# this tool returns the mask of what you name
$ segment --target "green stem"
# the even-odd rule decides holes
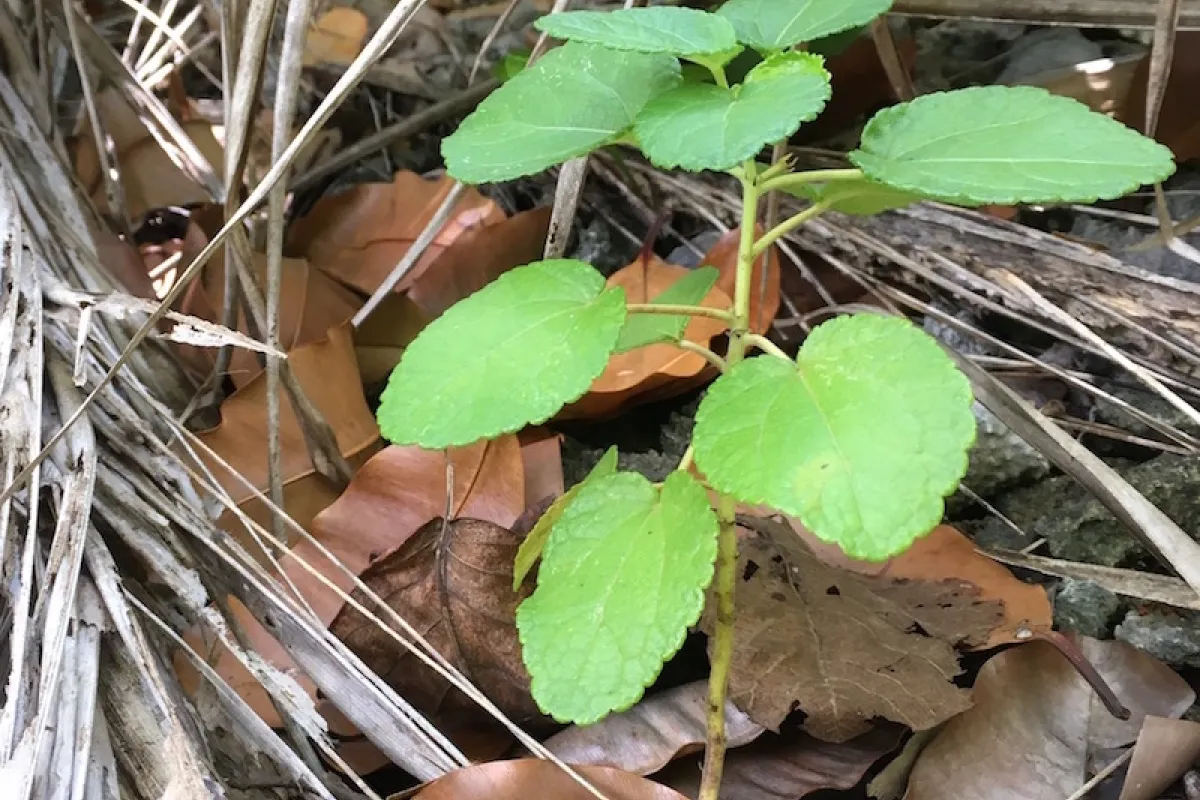
[[[770,178],[760,183],[759,189],[762,193],[801,186],[808,184],[861,179],[863,175],[862,170],[851,168],[837,169],[814,170],[790,173]]]
[[[727,742],[724,713],[733,648],[734,597],[737,571],[736,502],[730,495],[721,494],[717,509],[720,526],[714,581],[716,612],[711,641],[709,690],[705,756],[698,800],[718,800]],[[743,202],[732,321],[726,363],[731,369],[744,358],[749,334],[751,285],[755,255],[755,239],[760,188],[754,178],[754,164],[750,161],[742,169]]]
[[[763,352],[788,361],[792,359],[780,348],[764,336],[752,333],[748,333],[746,337],[747,343],[753,345]]]
[[[733,323],[733,316],[728,310],[701,306],[643,303],[631,303],[626,305],[627,312],[633,314],[654,314],[707,317],[717,319],[729,324]]]
[[[681,339],[676,345],[683,350],[697,354],[701,356],[723,373],[727,368],[727,362],[710,349],[699,344],[686,339]]]
[[[767,250],[774,242],[787,235],[800,226],[828,210],[828,204],[817,203],[776,225],[754,244],[752,250],[752,257],[756,257]]]

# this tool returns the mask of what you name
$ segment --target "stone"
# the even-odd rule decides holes
[[[962,483],[984,499],[992,497],[1005,488],[1039,479],[1049,472],[1051,466],[1043,455],[1014,432],[980,403],[975,401],[972,408],[977,424],[976,442],[970,453],[968,471]]]
[[[1110,637],[1122,606],[1122,601],[1114,594],[1093,581],[1086,580],[1064,579],[1053,596],[1053,615],[1055,627],[1062,630],[1070,630],[1093,638],[1106,639]]]
[[[1146,613],[1130,611],[1115,630],[1115,637],[1140,649],[1170,666],[1200,668],[1200,614],[1188,611],[1170,611],[1157,610]]]
[[[1179,430],[1192,435],[1200,434],[1200,427],[1181,411],[1154,392],[1121,386],[1104,386],[1106,391],[1141,411]],[[1163,436],[1143,422],[1116,406],[1098,398],[1095,402],[1095,420],[1102,423],[1112,425],[1134,435],[1155,439],[1159,439]]]

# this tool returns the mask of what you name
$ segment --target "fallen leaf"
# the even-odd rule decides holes
[[[1055,94],[1076,99],[1098,112],[1118,116],[1123,115],[1138,72],[1142,69],[1143,62],[1148,61],[1148,53],[1137,52],[1082,63],[1063,68],[1046,71],[1020,80],[1019,84],[1038,86]],[[1142,83],[1144,87],[1146,78],[1143,74]]]
[[[487,521],[465,518],[448,521],[438,518],[425,524],[394,552],[376,561],[360,576],[363,582],[408,620],[438,652],[442,654],[516,723],[526,727],[545,721],[529,693],[529,677],[524,666],[515,621],[516,606],[529,593],[512,591],[512,565],[521,537],[506,528]],[[452,739],[468,733],[479,739],[491,728],[506,741],[505,731],[489,714],[387,636],[349,606],[330,623],[330,629],[377,674]],[[367,600],[360,589],[353,594],[360,603]]]
[[[411,172],[398,172],[391,183],[362,184],[340,195],[322,198],[308,215],[295,223],[289,232],[288,253],[304,257],[342,283],[371,295],[386,279],[430,221],[454,184],[449,178],[430,182]],[[540,259],[549,222],[549,208],[527,211],[506,219],[499,206],[469,188],[459,201],[450,219],[415,265],[396,286],[396,292],[405,292],[431,320],[457,301],[479,289],[509,269]]]
[[[525,478],[525,500],[527,508],[550,498],[558,497],[564,493],[565,489],[561,451],[561,435],[546,428],[530,427],[518,432]]]
[[[368,30],[369,21],[365,14],[354,8],[339,6],[330,9],[316,19],[306,36],[303,60],[305,66],[320,64],[349,65],[361,52]]]
[[[734,648],[729,691],[734,702],[760,724],[775,730],[796,705],[805,714],[804,729],[820,739],[843,742],[869,730],[871,718],[879,717],[918,729],[930,728],[970,707],[968,693],[951,682],[961,670],[952,643],[928,634],[908,607],[914,598],[886,598],[888,583],[829,568],[799,547],[785,558],[779,549],[760,537],[747,537],[740,542]],[[995,623],[999,611],[995,603],[963,604],[955,597],[944,612],[963,616],[953,627],[957,636],[976,626],[986,631]],[[700,626],[711,635],[714,613],[710,602]]]
[[[539,759],[521,759],[473,765],[450,773],[430,783],[416,794],[414,800],[526,800],[533,798],[552,798],[556,800],[594,800],[595,796],[558,766]],[[668,788],[648,780],[613,768],[597,767],[581,767],[577,770],[609,800],[686,800],[683,796]]]
[[[105,132],[112,140],[119,166],[121,184],[130,221],[135,223],[152,209],[208,202],[212,199],[203,188],[197,185],[174,163],[116,89],[106,88],[96,94],[97,113],[103,121]],[[75,171],[83,188],[100,212],[109,210],[96,144],[89,125],[75,142],[73,156]],[[224,158],[223,150],[213,133],[212,125],[199,119],[181,122],[181,127],[219,175]]]
[[[1184,680],[1163,664],[1122,642],[1078,638],[1083,652],[1132,713],[1131,719],[1122,721],[1111,716],[1089,685],[1053,646],[1037,641],[1006,650],[990,659],[979,672],[972,692],[973,708],[947,723],[934,741],[921,753],[911,776],[907,800],[1017,800],[1067,797],[1085,783],[1089,751],[1126,746],[1135,740],[1146,715],[1178,717],[1192,704],[1195,695]]]
[[[593,383],[584,396],[561,411],[558,419],[599,418],[608,417],[637,404],[683,393],[708,381],[715,375],[715,369],[700,355],[682,350],[672,344],[662,343],[612,355],[605,370]],[[691,271],[687,268],[669,264],[653,255],[646,259],[641,258],[612,275],[607,282],[608,287],[623,287],[628,303],[647,303]],[[712,338],[724,332],[726,327],[722,321],[706,317],[693,317],[684,332],[685,340],[708,347]],[[714,287],[699,304],[714,308],[728,308],[733,300],[722,290]]]
[[[354,331],[355,351],[363,382],[367,387],[384,383],[399,362],[405,348],[431,320],[407,295],[391,294],[382,300],[374,312]]]
[[[651,695],[624,712],[611,714],[599,723],[585,726],[571,726],[551,737],[544,743],[548,750],[567,763],[616,767],[635,774],[646,775],[656,772],[676,758],[703,749],[706,736],[706,716],[708,701],[708,681],[697,681]],[[731,703],[727,703],[725,715],[728,747],[735,748],[747,745],[765,731]]]
[[[288,357],[293,372],[304,392],[333,428],[341,452],[354,466],[371,456],[380,434],[363,395],[348,324],[328,329],[326,337],[291,350]],[[221,424],[198,436],[259,492],[265,492],[268,484],[266,429],[266,375],[259,375],[225,400],[221,407]],[[316,515],[338,497],[337,490],[313,469],[302,431],[284,391],[280,390],[280,438],[285,511],[303,527],[308,528]],[[204,453],[199,453],[220,484],[250,518],[270,530],[270,513],[252,490]],[[254,554],[259,552],[230,511],[223,514],[219,524],[246,544]]]
[[[747,524],[768,536],[790,555],[788,532],[795,533],[820,560],[827,565],[894,582],[898,588],[884,592],[889,598],[904,603],[905,587],[909,582],[921,582],[920,593],[934,593],[930,584],[937,584],[949,595],[971,595],[971,601],[1000,601],[1004,608],[1003,620],[989,631],[972,629],[962,641],[929,629],[932,634],[963,644],[969,649],[986,649],[1027,640],[1030,632],[1049,631],[1053,628],[1052,609],[1044,587],[1020,581],[1005,567],[979,552],[972,541],[952,526],[942,525],[916,541],[907,551],[885,562],[868,562],[849,558],[835,545],[823,542],[804,529],[797,519],[788,519],[791,528],[770,520],[747,520]],[[926,628],[938,627],[939,605],[917,600],[927,608],[905,605]],[[947,621],[957,623],[956,610]]]
[[[106,272],[116,281],[116,287],[136,297],[149,298],[155,297],[152,283],[148,275],[148,267],[138,249],[129,242],[108,231],[97,226],[91,229],[92,238],[100,261]]]
[[[1137,740],[1119,800],[1153,800],[1183,775],[1200,757],[1200,723],[1189,720],[1179,720],[1149,715],[1144,718],[1141,732]]]
[[[769,261],[765,263],[766,274],[764,278],[764,256],[756,259],[751,277],[750,314],[750,328],[754,333],[764,334],[769,330],[780,306],[780,266],[778,248],[771,248]],[[740,238],[740,229],[734,229],[724,234],[702,258],[700,264],[716,266],[720,273],[716,286],[730,298],[734,296],[737,267],[737,254]]]
[[[906,792],[910,775],[917,759],[926,747],[940,732],[940,727],[915,732],[909,737],[901,751],[886,764],[867,785],[866,790],[868,797],[878,800],[899,800]]]
[[[902,730],[899,726],[884,726],[842,743],[824,742],[800,731],[782,735],[768,734],[748,746],[727,753],[720,793],[721,800],[796,800],[819,790],[847,790],[857,785],[871,766],[900,743]],[[654,778],[689,797],[697,797],[701,772],[700,758],[678,760]]]
[[[1179,162],[1188,161],[1200,156],[1200,116],[1195,112],[1194,89],[1200,79],[1200,31],[1179,30],[1176,35],[1174,52],[1155,135],[1156,139],[1170,148]],[[1150,64],[1149,58],[1139,64],[1131,80],[1132,85],[1124,112],[1119,117],[1124,123],[1138,130],[1144,130],[1146,97]]]

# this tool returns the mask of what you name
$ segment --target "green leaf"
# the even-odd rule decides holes
[[[657,166],[665,168],[681,167],[690,170],[726,170],[755,155],[765,145],[789,136],[797,130],[801,122],[813,119],[819,114],[830,96],[830,80],[820,57],[806,53],[786,53],[771,56],[750,71],[743,85],[730,88],[700,84],[685,84],[657,96],[648,102],[636,119],[635,130],[643,151]]]
[[[433,449],[464,445],[483,438],[493,437],[548,419],[564,405],[581,397],[604,369],[625,319],[625,295],[619,288],[605,289],[605,278],[590,265],[575,260],[549,260],[514,269],[456,305],[430,324],[406,349],[381,398],[378,419],[382,435],[391,442]]]
[[[584,479],[555,500],[543,514],[522,542],[514,559],[513,580],[513,590],[517,591],[532,568],[540,557],[553,528],[569,505],[588,482],[613,474],[617,471],[618,457],[618,448],[612,445]]]
[[[535,22],[535,28],[556,38],[600,45],[614,49],[685,56],[696,54],[713,54],[736,49],[738,43],[732,25],[724,18],[696,9],[658,6],[654,7],[616,10],[610,12],[584,11],[563,12],[542,17]]]
[[[492,69],[493,77],[502,82],[507,82],[524,70],[528,63],[532,51],[528,48],[523,48],[507,52]]]
[[[806,340],[795,363],[771,355],[746,359],[713,383],[698,411],[694,440],[696,464],[714,488],[749,503],[769,505],[798,517],[817,537],[836,544],[851,557],[879,561],[901,552],[941,521],[944,497],[953,491],[967,468],[967,452],[974,440],[975,428],[969,384],[934,340],[905,319],[868,314],[836,318],[817,327]]]
[[[925,96],[881,111],[867,124],[860,148],[849,157],[869,178],[902,189],[962,205],[1069,202],[1088,202],[1119,197],[1141,185],[1163,180],[1175,170],[1171,150],[1076,101],[1033,87],[979,87]]]
[[[904,191],[866,179],[858,179],[816,184],[804,184],[793,188],[784,186],[781,191],[818,203],[822,203],[832,210],[855,216],[870,216],[894,209],[902,208],[926,199],[921,195]]]
[[[580,43],[569,43],[550,52],[503,84],[484,100],[441,145],[449,174],[461,181],[474,184],[507,180],[536,173],[611,142],[630,127],[636,114],[650,98],[679,83],[679,62],[671,55],[622,51]]]
[[[614,353],[619,353],[661,342],[680,342],[691,318],[679,315],[640,313],[629,314],[617,342]],[[719,276],[719,270],[711,266],[702,266],[690,272],[655,297],[652,303],[663,305],[698,305],[712,288]]]
[[[623,472],[588,482],[564,512],[546,546],[535,592],[518,607],[517,620],[524,660],[530,674],[532,694],[539,707],[559,721],[588,724],[633,705],[659,674],[664,661],[680,649],[689,626],[696,622],[704,604],[704,592],[713,575],[718,524],[702,486],[687,473],[677,471],[668,476],[660,490],[639,474]]]
[[[890,8],[893,0],[729,0],[716,13],[732,22],[739,41],[764,52],[782,50],[803,42],[808,42],[854,27],[864,25]]]

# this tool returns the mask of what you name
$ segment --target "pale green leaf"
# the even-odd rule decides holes
[[[590,11],[572,11],[543,16],[534,23],[536,28],[556,38],[599,45],[615,49],[686,56],[697,54],[713,54],[733,50],[738,45],[733,27],[726,19],[700,10],[680,7],[657,6],[645,8],[622,9],[608,12]]]
[[[728,0],[716,13],[732,22],[739,41],[764,52],[786,49],[802,42],[807,42],[865,24],[887,11],[893,0]]]
[[[563,513],[546,545],[535,591],[517,610],[517,623],[533,696],[539,707],[559,721],[588,724],[633,705],[658,675],[664,662],[680,648],[688,628],[700,617],[716,554],[718,524],[703,487],[687,473],[675,471],[665,481],[660,490],[639,474],[622,472],[587,483]]]
[[[691,318],[687,316],[646,313],[629,313],[613,353],[620,353],[657,343],[680,341]],[[704,266],[691,271],[654,298],[652,304],[669,305],[698,305],[712,288],[719,276],[719,270],[711,266]]]
[[[513,590],[517,591],[532,568],[540,557],[553,528],[565,510],[582,488],[590,481],[613,474],[617,471],[618,457],[618,449],[614,446],[608,449],[604,455],[583,480],[558,497],[542,515],[522,542],[514,559],[513,578]]]
[[[865,127],[860,148],[849,157],[869,178],[908,191],[962,205],[1070,202],[1087,202],[1118,197],[1142,185],[1164,180],[1175,170],[1171,150],[1074,100],[1034,87],[980,87],[933,94],[880,111]]]
[[[681,167],[690,170],[726,170],[757,154],[765,145],[790,136],[797,130],[801,122],[813,119],[819,114],[830,96],[830,79],[819,56],[806,53],[775,54],[752,69],[742,85],[728,88],[705,84],[685,84],[657,96],[648,102],[636,119],[635,130],[642,149],[657,166],[665,168]]]
[[[911,205],[928,198],[867,179],[856,179],[817,184],[805,184],[792,188],[784,187],[783,191],[811,201],[815,204],[819,203],[834,211],[857,216],[869,216]]]
[[[407,347],[382,396],[377,418],[382,435],[393,443],[434,449],[460,445],[518,430],[528,424],[545,421],[567,403],[578,399],[604,370],[625,319],[625,298],[621,288],[606,289],[604,277],[588,264],[570,259],[537,262],[509,271],[488,286],[455,305],[432,323]]]
[[[806,340],[795,362],[765,355],[743,361],[713,383],[699,409],[694,437],[696,464],[714,488],[747,503],[768,505],[799,518],[816,536],[836,544],[851,557],[877,561],[898,554],[940,522],[944,497],[954,490],[967,467],[967,453],[974,440],[975,428],[969,384],[934,340],[905,319],[868,314],[836,318],[817,327]]]
[[[533,174],[609,143],[630,127],[636,114],[650,98],[679,83],[679,62],[671,55],[622,51],[580,43],[569,43],[548,53],[531,66],[522,70],[487,97],[441,145],[449,173],[458,180],[472,184],[502,181]]]

